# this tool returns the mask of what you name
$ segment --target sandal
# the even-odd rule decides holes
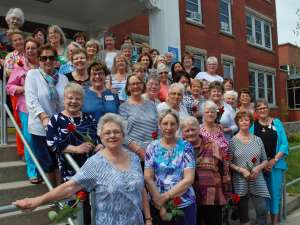
[[[29,180],[31,184],[38,184],[42,182],[41,178],[33,177],[35,178],[30,178],[30,180]]]

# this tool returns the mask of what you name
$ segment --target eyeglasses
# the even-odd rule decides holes
[[[91,71],[91,74],[94,76],[98,76],[96,75],[101,76],[105,76],[105,73],[102,71]]]
[[[54,61],[55,60],[55,56],[53,55],[49,56],[41,56],[39,57],[40,61],[45,62],[49,60],[50,61]]]
[[[130,83],[127,85],[132,86],[138,86],[142,84],[142,82],[136,82],[134,83]]]
[[[257,108],[257,111],[263,111],[268,109],[268,107],[260,107],[262,108]]]
[[[114,136],[121,136],[122,134],[122,132],[118,130],[110,130],[112,131],[107,131],[103,133],[104,138],[105,137],[109,137],[113,135]]]
[[[182,96],[184,94],[177,92],[179,93],[175,92],[170,92],[169,95],[174,96]]]

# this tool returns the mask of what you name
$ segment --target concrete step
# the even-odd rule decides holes
[[[15,181],[17,182],[1,183],[0,186],[0,205],[5,205],[9,204],[14,201],[20,199],[27,197],[32,197],[43,194],[44,193],[48,191],[47,187],[43,184],[34,185],[32,184],[28,181]]]
[[[10,145],[0,146],[0,162],[4,162],[15,161],[19,160],[19,158],[17,154],[16,145],[14,144],[8,144]]]
[[[42,206],[31,212],[25,212],[19,211],[2,214],[0,214],[0,224],[3,225],[47,225],[51,224],[51,222],[48,218],[48,212],[51,210],[57,210],[57,208],[56,207]]]
[[[288,215],[295,211],[296,210],[300,208],[300,194],[288,194],[287,197],[287,213]],[[300,225],[300,222],[299,223]]]
[[[18,181],[26,180],[27,179],[26,172],[26,163],[23,161],[11,161],[9,162],[0,162],[0,184],[3,183],[13,182]]]

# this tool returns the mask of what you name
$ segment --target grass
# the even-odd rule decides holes
[[[300,177],[300,172],[299,174],[300,168],[300,147],[298,150],[298,147],[296,151],[294,148],[294,150],[289,152],[289,156],[287,158],[288,170],[286,174],[286,182],[289,182],[299,177]],[[299,182],[291,186],[286,190],[291,193],[296,193],[300,194],[300,180]],[[298,143],[292,143],[291,142],[290,147],[300,145],[299,141]]]

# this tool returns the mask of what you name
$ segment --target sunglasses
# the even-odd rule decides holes
[[[49,60],[50,61],[54,61],[55,60],[55,56],[53,55],[49,56],[41,56],[39,57],[40,61],[45,62]]]

